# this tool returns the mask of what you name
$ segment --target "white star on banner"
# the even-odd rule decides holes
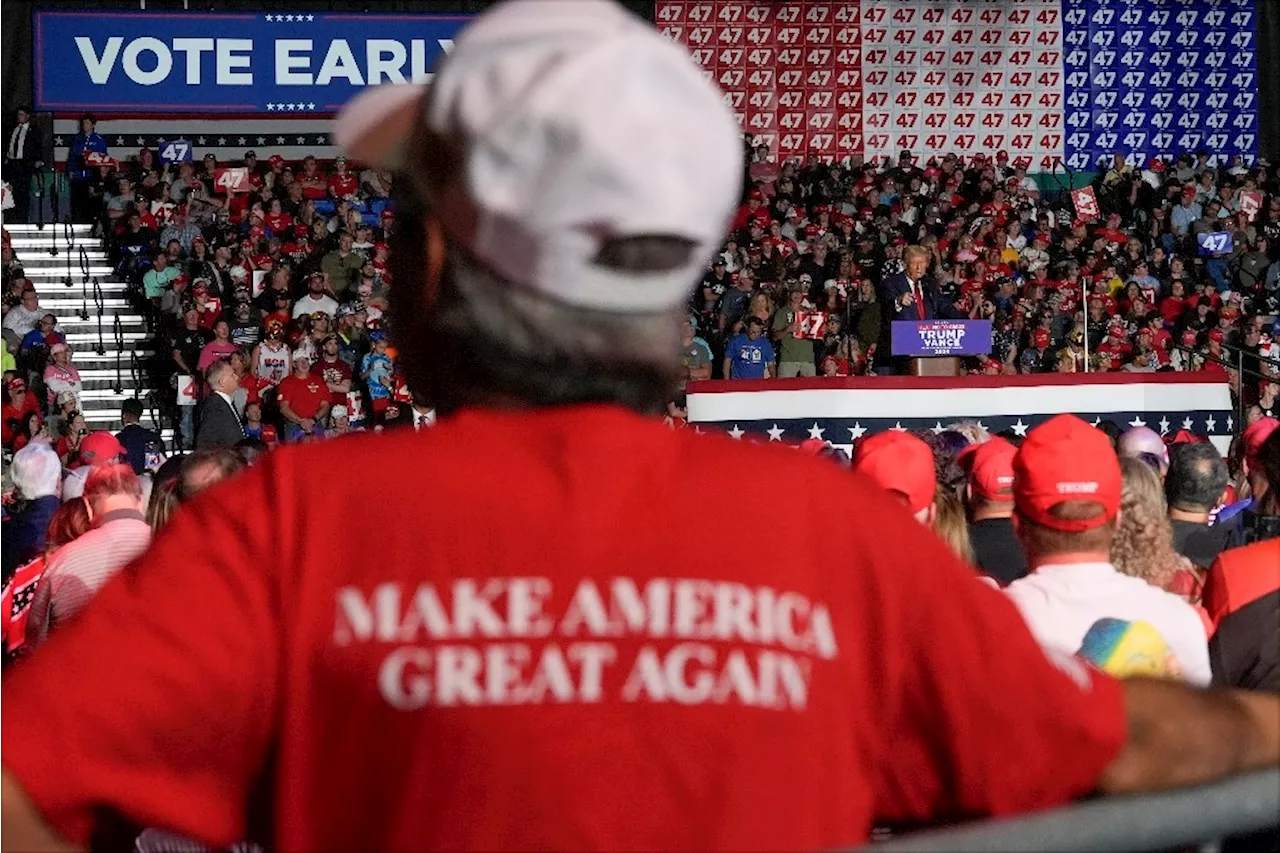
[[[273,15],[269,14],[265,15],[265,20],[268,22],[272,22],[274,17]]]
[[[824,428],[822,428],[815,422],[812,427],[808,431],[810,439],[823,439]]]
[[[1160,434],[1163,436],[1167,434],[1171,425],[1170,421],[1163,415],[1158,424],[1160,428]]]
[[[307,15],[306,16],[306,21],[311,22],[314,20],[314,15],[310,14],[309,14]]]
[[[136,144],[140,145],[145,145],[146,141],[144,137],[137,137],[136,140]]]
[[[1193,419],[1190,417],[1186,417],[1183,421],[1182,428],[1189,431],[1193,429]]]
[[[1101,417],[1099,416],[1092,422],[1092,426],[1096,428],[1100,426],[1101,421]]]
[[[1206,429],[1207,433],[1211,434],[1216,431],[1216,421],[1214,417],[1210,416],[1206,418]]]
[[[307,109],[310,110],[315,110],[316,106],[314,103],[309,102],[307,105]]]
[[[121,146],[125,145],[125,141],[124,137],[120,136],[121,137],[117,137],[116,145]]]
[[[1025,437],[1027,430],[1030,425],[1024,423],[1020,417],[1019,417],[1016,423],[1012,425],[1012,431],[1016,436]]]
[[[891,429],[890,427],[891,431],[906,432],[906,428],[902,427],[900,421],[895,423],[895,424]]]
[[[257,137],[257,145],[261,146],[262,145],[266,144],[266,138],[261,136]]]
[[[276,144],[281,145],[285,144],[285,139],[283,136],[279,136],[277,137],[276,138]]]
[[[243,137],[239,137],[237,141],[237,145],[242,146],[246,144],[247,140]]]
[[[291,14],[290,14],[286,16],[286,21],[289,22],[293,22],[295,18],[295,16]]]
[[[848,428],[851,436],[851,440],[859,440],[867,432],[866,428],[862,428],[859,422],[855,421],[854,427]]]
[[[268,103],[267,106],[267,110],[270,111],[275,111],[275,104],[273,103]]]
[[[738,424],[735,423],[732,429],[727,432],[733,439],[738,440],[745,434],[745,431],[739,428]]]
[[[64,137],[60,136],[54,136],[54,142],[55,146],[62,146],[64,142]]]
[[[1128,425],[1133,428],[1146,427],[1146,423],[1139,414],[1134,420],[1129,422]]]
[[[932,429],[931,427],[931,432],[936,435],[946,431],[944,427],[939,420]]]
[[[297,137],[297,144],[300,145],[305,145],[306,141],[305,137]]]
[[[1227,420],[1227,426],[1226,431],[1229,433],[1233,432],[1234,428],[1234,419],[1232,415],[1228,415]]]
[[[776,423],[774,423],[771,429],[767,430],[771,442],[772,441],[781,441],[784,430],[778,427]]]
[[[204,137],[200,137],[196,140],[198,145],[204,146],[206,143],[206,138]]]
[[[218,145],[221,146],[225,145],[227,141],[225,137],[220,137],[218,140]]]

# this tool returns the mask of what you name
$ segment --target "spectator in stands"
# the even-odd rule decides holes
[[[610,5],[574,3],[571,33],[528,4],[503,4],[478,21],[436,72],[428,110],[408,86],[353,105],[354,140],[397,147],[416,158],[398,195],[396,320],[411,383],[453,413],[430,438],[353,439],[274,458],[238,480],[238,502],[262,510],[270,493],[272,514],[225,513],[225,501],[196,499],[138,564],[133,583],[113,585],[75,631],[5,683],[6,836],[26,849],[58,840],[41,815],[80,842],[92,836],[103,811],[187,827],[211,843],[242,836],[256,783],[279,790],[281,769],[244,755],[306,755],[303,744],[328,743],[360,715],[360,747],[315,773],[304,767],[288,779],[297,794],[274,813],[276,845],[387,846],[388,839],[410,838],[427,847],[634,846],[827,847],[863,841],[874,816],[914,820],[935,812],[1006,813],[1053,804],[1096,788],[1112,792],[1197,781],[1280,759],[1272,718],[1280,703],[1252,696],[1199,694],[1155,681],[1118,684],[1068,658],[1046,661],[1014,614],[931,537],[913,535],[910,517],[831,465],[718,439],[694,441],[626,411],[660,412],[678,372],[675,340],[683,293],[718,237],[707,223],[728,219],[737,195],[739,142],[732,116],[684,55]],[[408,809],[374,789],[332,797],[335,778],[356,786],[408,741],[435,749],[440,732],[403,706],[430,701],[436,681],[405,665],[402,679],[376,678],[387,651],[369,657],[364,602],[387,577],[447,579],[470,568],[410,547],[501,505],[503,523],[483,525],[495,577],[540,543],[558,557],[538,564],[570,595],[607,564],[637,585],[651,579],[650,562],[627,557],[658,546],[677,553],[695,541],[665,514],[666,471],[697,481],[739,469],[777,489],[843,508],[859,519],[846,537],[818,536],[817,520],[797,513],[790,543],[761,565],[798,600],[819,616],[809,660],[815,686],[811,706],[770,712],[767,737],[728,720],[750,717],[738,710],[650,699],[654,686],[640,686],[621,723],[572,693],[555,707],[508,706],[495,726],[491,709],[452,708],[470,735],[455,759],[430,768],[448,790],[487,789],[530,773],[526,754],[537,754],[540,780],[581,819],[567,827],[561,809],[532,809],[513,827],[510,797],[475,802],[463,821],[448,802]],[[422,195],[447,192],[481,218],[495,210],[460,158],[514,126],[517,138],[616,139],[586,157],[557,144],[523,164],[494,159],[523,178],[504,186],[545,186],[547,173],[569,187],[607,179],[625,195],[591,215],[604,224],[579,258],[612,297],[608,307],[564,303],[575,283],[533,264],[513,264],[510,281],[489,277],[511,248],[439,230],[431,242]],[[436,486],[392,514],[381,507],[305,499],[291,492],[332,454],[355,455],[370,495],[429,470]],[[662,119],[692,140],[688,160],[655,155],[629,99],[615,97],[623,83],[662,105]],[[677,796],[701,776],[664,758],[713,750],[729,807],[693,810]],[[691,202],[709,205],[674,241],[614,227],[651,208],[660,235],[682,218],[669,188],[689,185]],[[462,447],[502,447],[504,473],[525,486],[498,499],[472,463],[450,467]],[[549,48],[535,39],[505,40],[485,58],[486,28],[527,32],[531,13],[555,35]],[[381,546],[370,586],[360,573],[369,544],[350,532],[362,517],[377,518]],[[180,772],[194,754],[219,793],[200,809],[189,808],[198,785]],[[545,731],[550,711],[573,727],[616,728],[565,749],[563,736]],[[278,658],[283,651],[345,677],[310,677],[308,695]],[[388,131],[392,118],[399,127],[463,143],[426,154]],[[530,743],[503,766],[467,759],[513,735]],[[699,547],[723,553],[740,532],[697,529]],[[862,763],[832,761],[824,731],[840,732]],[[352,704],[352,678],[366,678],[392,698]],[[551,207],[523,207],[547,218],[567,215],[583,196],[564,191]],[[64,776],[47,759],[56,748],[62,767],[103,752],[97,769]],[[460,103],[497,107],[476,132],[472,114],[447,100],[456,80]],[[146,665],[82,680],[124,651]],[[640,730],[649,740],[601,763],[597,742],[628,743]],[[193,686],[151,704],[127,700],[174,684]],[[830,564],[857,567],[858,584],[831,584]],[[551,250],[532,223],[517,221],[534,252]],[[776,779],[740,772],[755,766],[804,768]],[[542,75],[503,74],[514,59],[551,69]],[[420,790],[431,781],[416,764],[397,785]],[[299,712],[287,726],[271,712],[283,694]],[[136,785],[104,785],[120,765],[133,769]],[[632,503],[589,499],[601,485]],[[574,452],[548,466],[546,449],[570,446]],[[298,619],[277,620],[275,603],[286,600]],[[183,654],[152,654],[158,636]],[[527,114],[554,94],[560,110]],[[281,591],[301,566],[307,581]],[[609,670],[600,693],[624,681]],[[572,531],[544,521],[572,517]],[[522,526],[526,505],[539,522]],[[597,796],[603,779],[617,796]],[[373,147],[355,153],[379,163]]]
[[[97,121],[93,115],[85,113],[79,120],[79,131],[73,138],[68,151],[67,170],[70,181],[70,203],[73,222],[82,223],[94,221],[98,212],[91,204],[92,187],[98,179],[98,168],[89,162],[93,153],[104,156],[109,152],[106,140],[96,132]]]
[[[40,428],[41,418],[38,404],[34,395],[29,393],[26,382],[19,377],[13,376],[6,381],[5,390],[7,399],[0,411],[0,423],[3,429],[2,443],[5,450],[14,451],[18,450],[28,442]],[[34,431],[31,425],[34,418]]]
[[[1122,497],[1121,467],[1107,437],[1073,415],[1059,415],[1032,430],[1014,457],[1015,524],[1032,572],[1005,589],[1043,646],[1069,655],[1077,652],[1093,623],[1105,618],[1147,622],[1155,628],[1174,654],[1182,677],[1199,686],[1210,682],[1206,632],[1199,616],[1188,602],[1142,579],[1120,574],[1109,558],[1116,534]],[[1063,495],[1088,495],[1064,500]]]
[[[311,375],[311,358],[305,351],[297,350],[292,354],[292,372],[278,384],[278,402],[283,421],[283,439],[288,442],[298,441],[308,436],[323,436],[324,423],[331,405],[329,390],[323,381]]]
[[[1224,527],[1210,525],[1212,511],[1221,503],[1228,481],[1228,469],[1217,449],[1210,442],[1185,442],[1171,447],[1169,466],[1164,485],[1174,549],[1202,569],[1209,567],[1224,547]]]
[[[111,433],[104,431],[96,431],[83,434],[78,443],[68,454],[69,460],[63,464],[71,468],[64,474],[61,495],[64,502],[79,498],[84,494],[86,481],[96,468],[112,466],[122,461],[125,450]],[[84,429],[83,417],[71,418],[73,426],[79,421],[78,429]]]
[[[80,456],[80,447],[89,430],[84,415],[74,405],[60,415],[57,425],[57,440],[55,446],[55,451],[65,468],[72,469],[79,467],[82,463]]]
[[[771,329],[773,340],[777,342],[779,358],[777,374],[780,378],[803,377],[812,377],[816,375],[813,340],[805,337],[800,325],[801,315],[806,309],[806,295],[801,286],[796,286],[788,291],[785,305],[774,314]]]
[[[238,450],[228,447],[219,447],[198,450],[184,458],[181,468],[178,491],[179,502],[187,502],[202,492],[238,474],[247,467],[244,458]]]
[[[342,298],[355,287],[366,259],[353,250],[354,237],[351,232],[343,230],[338,233],[337,248],[325,255],[321,262],[321,268],[333,293]]]
[[[238,347],[230,338],[231,328],[229,322],[224,319],[218,319],[213,326],[213,337],[203,346],[197,362],[197,370],[203,373],[214,362],[226,359],[233,353],[238,351]]]
[[[27,624],[28,641],[33,647],[42,643],[49,633],[75,617],[113,575],[145,550],[150,541],[151,532],[143,514],[142,483],[130,467],[121,463],[96,466],[85,483],[83,498],[88,507],[92,529],[57,552],[50,560],[35,594]]]
[[[125,451],[125,460],[139,476],[160,466],[164,459],[163,441],[158,433],[141,425],[143,406],[141,399],[134,397],[123,401],[121,417],[124,426],[115,436]]]
[[[1027,559],[1013,526],[1013,460],[1017,449],[1005,439],[995,437],[983,442],[971,444],[960,453],[958,462],[966,474],[966,495],[970,513],[969,534],[974,554],[974,564],[1003,587],[1028,574]]]
[[[734,335],[725,346],[726,354],[723,367],[723,376],[727,379],[762,379],[775,377],[774,351],[768,340],[763,336],[764,322],[759,317],[751,316],[747,318],[745,331]]]
[[[387,351],[388,342],[385,333],[381,330],[375,330],[369,334],[370,350],[361,360],[359,375],[366,385],[372,408],[374,421],[380,423],[391,401],[394,390],[393,378],[394,364]]]
[[[65,393],[71,393],[78,403],[84,391],[83,384],[78,370],[70,361],[71,353],[67,343],[59,342],[50,346],[50,355],[53,361],[45,369],[43,379],[51,406],[56,404],[57,397]]]
[[[950,490],[939,486],[936,491],[934,499],[935,515],[932,527],[933,531],[955,556],[966,563],[973,563],[973,550],[966,521],[964,506],[957,495]]]
[[[32,331],[37,328],[46,312],[40,311],[39,296],[32,283],[25,281],[19,304],[11,308],[5,313],[2,326],[3,339],[12,352],[18,352],[21,342]]]
[[[45,549],[46,535],[51,520],[60,503],[61,465],[57,456],[46,441],[35,441],[26,445],[14,455],[8,472],[15,491],[15,503],[8,507],[1,527],[0,548],[3,553],[3,577],[6,584],[17,568],[38,556]]]
[[[1189,560],[1174,550],[1162,485],[1156,469],[1146,460],[1127,457],[1120,459],[1122,477],[1122,494],[1119,521],[1110,551],[1112,563],[1119,573],[1145,580],[1150,584],[1179,595],[1195,606],[1200,600],[1201,576]]]
[[[143,276],[144,296],[158,307],[168,288],[179,278],[185,279],[178,266],[169,266],[169,258],[166,252],[160,251],[154,254],[152,258],[152,267]]]
[[[0,637],[6,662],[28,650],[26,646],[26,628],[36,590],[41,582],[50,559],[59,549],[78,538],[91,529],[90,515],[87,503],[81,499],[59,505],[49,520],[43,550],[18,568],[7,580],[0,598]]]
[[[337,311],[338,303],[331,294],[327,274],[318,271],[310,274],[307,279],[308,292],[295,303],[292,310],[292,318],[296,319],[305,315],[310,315],[318,311],[333,317]]]
[[[311,373],[324,382],[330,393],[332,406],[345,405],[348,393],[352,390],[352,368],[342,360],[339,353],[340,347],[337,335],[330,333],[324,337],[320,347],[320,356],[311,367]]]
[[[199,405],[196,417],[195,449],[199,450],[207,448],[234,447],[244,436],[243,428],[232,397],[240,384],[229,360],[221,359],[212,362],[203,374],[211,392]]]
[[[1244,430],[1240,438],[1240,470],[1250,498],[1244,509],[1223,522],[1223,548],[1227,549],[1271,538],[1280,537],[1280,511],[1266,509],[1268,495],[1275,481],[1269,477],[1262,457],[1263,449],[1271,437],[1280,433],[1280,421],[1265,418],[1257,421]]]
[[[188,305],[184,311],[182,327],[175,332],[171,348],[171,356],[181,388],[183,376],[194,382],[201,376],[197,368],[204,347],[212,335],[200,326],[200,313],[194,306]],[[193,420],[194,405],[179,405],[180,414],[179,433],[183,447],[192,447],[195,437],[195,433]]]
[[[369,199],[385,199],[390,196],[392,185],[392,173],[386,170],[370,168],[361,173],[360,178],[362,194]]]

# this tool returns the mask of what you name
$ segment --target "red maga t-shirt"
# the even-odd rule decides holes
[[[322,404],[330,399],[330,393],[323,380],[313,373],[304,378],[299,378],[292,373],[278,383],[278,398],[281,403],[287,402],[294,413],[300,417],[309,418],[316,417]]]
[[[82,843],[104,809],[222,846],[253,833],[252,815],[273,814],[271,843],[279,849],[631,849],[764,850],[835,847],[864,841],[874,820],[1012,812],[1056,804],[1090,791],[1126,737],[1119,685],[1073,660],[1047,659],[1013,607],[866,480],[793,450],[676,430],[611,406],[518,412],[466,411],[425,432],[397,431],[272,452],[254,468],[186,503],[139,562],[118,574],[77,622],[60,632],[5,684],[4,762],[55,827]],[[745,471],[791,496],[786,535],[754,537],[759,514],[750,500],[723,525],[691,524],[687,499],[729,471]],[[360,501],[323,500],[335,471],[348,471],[361,483]],[[849,523],[833,534],[829,507],[839,507]]]

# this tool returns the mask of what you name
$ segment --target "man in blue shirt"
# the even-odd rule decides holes
[[[757,379],[772,378],[775,374],[774,351],[768,340],[763,335],[764,323],[759,317],[753,316],[747,319],[746,331],[731,338],[726,346],[724,365],[724,377],[731,379]]]
[[[1174,207],[1171,213],[1171,222],[1174,233],[1178,236],[1184,236],[1191,224],[1200,219],[1203,213],[1202,206],[1195,201],[1196,188],[1189,184],[1182,191],[1180,203]]]

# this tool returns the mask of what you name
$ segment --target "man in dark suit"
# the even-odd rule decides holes
[[[43,140],[41,132],[34,122],[31,107],[21,105],[16,112],[16,122],[5,139],[4,160],[4,178],[11,186],[14,204],[12,212],[5,217],[15,223],[27,223],[29,215],[31,177],[43,167]]]
[[[890,321],[906,320],[965,319],[940,292],[937,285],[927,273],[931,257],[928,249],[917,245],[907,246],[903,256],[904,272],[888,276],[881,282],[879,298]],[[882,324],[881,339],[877,348],[877,368],[888,368],[891,363],[891,322]]]
[[[205,378],[213,392],[201,402],[196,413],[197,421],[195,448],[200,449],[216,447],[234,447],[244,436],[243,427],[231,396],[238,386],[236,375],[229,362],[224,359],[214,363],[207,368]]]

